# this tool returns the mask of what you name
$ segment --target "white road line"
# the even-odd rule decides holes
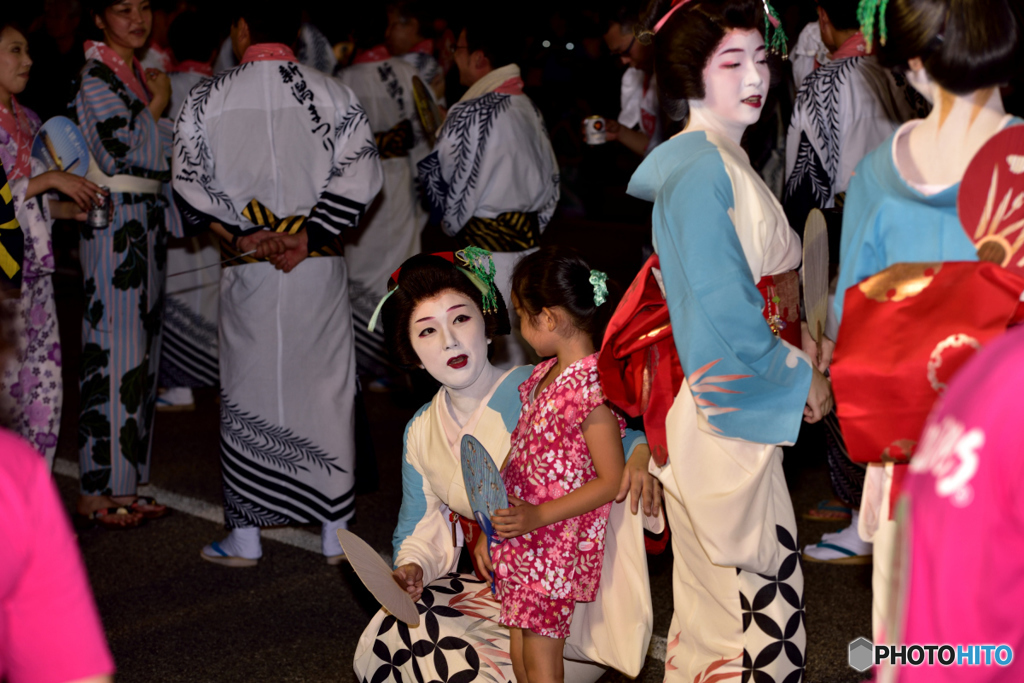
[[[224,524],[223,508],[218,505],[172,492],[153,485],[139,486],[138,493],[152,497],[172,509],[218,524]],[[284,527],[264,530],[260,536],[311,552],[321,554],[320,535],[297,528]],[[79,479],[79,467],[77,463],[62,459],[56,459],[54,472],[59,475]],[[380,552],[382,557],[387,563],[391,561],[390,553]]]
[[[172,492],[153,485],[139,486],[138,493],[152,497],[174,510],[218,524],[224,524],[223,507],[211,503]],[[285,527],[263,530],[261,536],[266,538],[318,554],[321,552],[319,535],[302,529]],[[651,638],[647,656],[657,661],[664,662],[667,641],[665,637],[656,635]],[[55,461],[54,472],[58,475],[79,479],[79,464],[58,457]],[[380,552],[381,557],[390,564],[392,555],[388,552]]]

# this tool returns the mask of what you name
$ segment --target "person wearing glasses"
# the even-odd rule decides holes
[[[491,251],[496,271],[495,281],[506,302],[510,299],[512,270],[519,260],[537,249],[540,236],[554,213],[560,194],[558,164],[543,120],[535,104],[523,92],[524,84],[515,60],[520,54],[513,30],[481,13],[469,18],[452,49],[461,84],[469,89],[451,109],[438,135],[434,151],[418,164],[418,171],[435,219],[439,219],[445,232],[454,238],[460,248],[472,246]],[[522,340],[494,339],[494,364],[505,369],[526,363],[527,355]]]
[[[660,121],[657,88],[654,72],[654,57],[652,47],[643,45],[637,41],[633,32],[643,6],[634,0],[616,10],[609,23],[604,39],[609,51],[627,67],[622,76],[620,100],[621,104],[618,119],[607,119],[606,140],[619,142],[638,155],[644,156],[661,142],[663,138]]]

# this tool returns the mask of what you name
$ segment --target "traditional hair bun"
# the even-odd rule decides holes
[[[880,59],[890,67],[905,66],[911,58],[920,58],[929,77],[945,90],[961,95],[981,89],[1003,85],[1010,82],[1020,67],[1021,17],[1008,0],[882,0],[863,0],[860,12],[866,30],[865,38],[877,40]],[[877,22],[865,21],[865,17],[878,11]]]

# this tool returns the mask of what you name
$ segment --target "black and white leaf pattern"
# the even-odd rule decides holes
[[[419,179],[421,183],[421,187],[430,205],[440,214],[445,213],[448,190],[448,185],[443,178],[438,151],[432,152],[417,165]]]
[[[346,172],[352,165],[364,160],[378,158],[379,152],[376,146],[372,141],[368,140],[365,145],[356,151],[344,157],[332,166],[329,174],[328,183],[335,178],[344,176]]]
[[[293,521],[285,516],[268,509],[238,494],[225,482],[222,487],[224,498],[225,520],[228,527],[233,529],[237,528],[271,526],[288,524]]]
[[[837,178],[840,154],[840,99],[851,75],[857,68],[863,57],[853,57],[832,62],[817,69],[806,78],[798,94],[794,109],[803,109],[808,111],[814,123],[813,127],[822,151],[821,161],[829,178]]]
[[[798,194],[798,190],[803,186],[809,187],[815,205],[819,208],[824,208],[832,197],[832,188],[831,177],[823,166],[807,136],[806,131],[801,131],[801,138],[795,163],[785,188],[783,203],[787,204]]]
[[[271,424],[263,419],[241,410],[222,393],[221,398],[221,429],[222,439],[226,439],[241,452],[256,459],[262,460],[294,475],[300,470],[310,472],[310,466],[325,470],[329,475],[333,470],[342,473],[347,471],[337,464],[337,458],[328,454],[308,439],[298,437],[289,429]]]
[[[223,191],[213,186],[213,178],[204,171],[212,166],[212,153],[207,142],[207,137],[202,127],[206,117],[206,108],[212,93],[218,91],[238,74],[247,69],[253,62],[248,62],[210,78],[204,79],[195,85],[190,92],[188,98],[182,107],[176,125],[176,135],[186,128],[190,128],[188,141],[194,149],[192,153],[187,145],[175,144],[176,154],[184,168],[175,177],[175,181],[186,183],[198,183],[212,204],[223,206],[235,213],[229,196]]]
[[[492,92],[452,107],[438,137],[453,139],[453,158],[454,164],[448,184],[452,192],[451,215],[445,218],[448,229],[458,229],[469,219],[467,203],[478,182],[481,165],[487,146],[487,141],[496,118],[511,106],[511,95]],[[450,205],[447,200],[444,205]]]

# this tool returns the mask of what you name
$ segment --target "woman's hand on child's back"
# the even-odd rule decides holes
[[[499,537],[506,539],[514,538],[530,532],[546,524],[543,520],[540,510],[541,506],[531,504],[509,494],[508,498],[513,507],[497,510],[491,520]]]
[[[413,563],[409,563],[398,567],[394,570],[393,575],[395,581],[409,593],[413,601],[418,601],[423,592],[423,569],[417,564]]]
[[[641,501],[644,514],[651,517],[656,517],[660,514],[662,499],[662,489],[660,483],[648,470],[651,453],[649,447],[645,445],[637,445],[630,458],[625,464],[618,493],[615,499],[615,503],[622,503],[629,496],[632,515],[637,515]]]

